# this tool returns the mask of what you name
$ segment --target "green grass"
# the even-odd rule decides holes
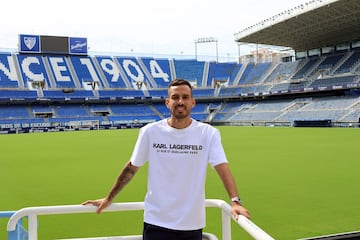
[[[294,239],[343,232],[360,230],[360,191],[358,191],[360,180],[360,147],[360,129],[338,128],[276,128],[254,127],[219,127],[226,152],[242,198],[251,213],[253,221],[276,239]],[[34,206],[79,204],[85,200],[99,198],[106,195],[124,164],[129,158],[138,133],[137,129],[121,130],[92,131],[7,135],[0,135],[1,156],[0,161],[0,183],[1,188],[0,211],[15,210],[25,207]],[[47,239],[94,236],[141,234],[142,228],[142,212],[117,212],[97,215],[92,213],[85,214],[44,216],[39,217],[39,239]],[[115,202],[142,201],[146,190],[147,167],[143,166],[133,180],[116,198]],[[209,168],[206,188],[207,198],[229,199],[215,171]],[[220,238],[220,210],[209,208],[206,231],[216,234]],[[232,239],[252,239],[245,232],[233,223]],[[6,227],[7,219],[0,219],[0,239],[7,239]]]

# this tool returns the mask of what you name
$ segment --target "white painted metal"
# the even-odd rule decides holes
[[[16,227],[17,222],[24,217],[28,217],[28,232],[29,240],[37,240],[37,233],[38,227],[37,220],[37,216],[42,215],[71,214],[96,212],[97,207],[93,206],[73,205],[62,205],[60,206],[53,206],[31,207],[21,209],[12,215],[8,222],[7,231],[14,231]],[[222,240],[231,240],[231,220],[232,218],[229,204],[222,200],[214,199],[206,199],[206,207],[216,207],[222,209]],[[256,240],[274,240],[273,238],[248,219],[240,215],[238,219],[237,223]],[[144,210],[144,202],[128,202],[126,203],[114,203],[104,210],[104,212],[125,211]]]

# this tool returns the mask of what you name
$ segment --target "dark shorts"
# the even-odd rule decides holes
[[[143,236],[143,240],[202,240],[202,229],[186,231],[178,230],[174,230],[146,223],[144,223]]]

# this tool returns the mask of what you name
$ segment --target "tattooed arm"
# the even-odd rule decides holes
[[[97,212],[97,213],[101,213],[103,209],[104,209],[110,205],[112,201],[115,197],[130,181],[138,170],[138,167],[132,165],[130,161],[128,161],[120,173],[117,179],[111,189],[107,197],[101,199],[93,200],[88,200],[81,204],[85,205],[89,205],[90,204],[98,207]]]

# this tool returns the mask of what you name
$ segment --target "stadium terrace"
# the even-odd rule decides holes
[[[4,133],[44,131],[60,131],[86,129],[106,129],[138,127],[170,116],[164,105],[164,100],[167,96],[167,86],[170,80],[176,78],[184,78],[192,83],[197,103],[193,112],[193,118],[216,125],[265,126],[293,126],[358,127],[360,117],[360,42],[358,38],[359,21],[358,16],[360,5],[357,1],[331,0],[313,1],[291,9],[241,31],[234,36],[237,43],[268,44],[293,48],[296,54],[277,59],[262,60],[259,51],[247,57],[245,61],[231,62],[201,61],[197,59],[187,59],[87,54],[85,38],[55,38],[56,42],[65,41],[61,49],[55,49],[50,36],[24,36],[25,44],[20,44],[37,50],[30,52],[0,52],[0,131]],[[79,52],[64,49],[68,46],[67,41],[71,42],[71,46],[80,46]],[[36,39],[46,41],[41,48],[33,48],[36,44]],[[357,26],[351,29],[351,35],[347,26]],[[320,41],[321,36],[326,36],[325,41]],[[314,21],[314,19],[326,19],[326,21]],[[289,36],[287,28],[293,31]],[[343,24],[338,24],[339,18]]]

